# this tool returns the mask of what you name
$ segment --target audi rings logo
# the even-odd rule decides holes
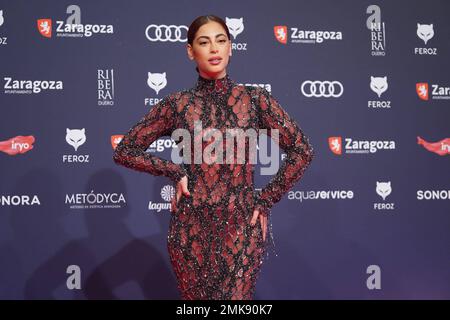
[[[338,81],[315,81],[307,80],[302,83],[301,88],[302,94],[307,97],[323,97],[327,98],[332,97],[336,98],[341,96],[344,90],[343,85]]]
[[[187,42],[187,35],[188,27],[183,25],[178,26],[174,25],[159,25],[151,24],[146,28],[145,32],[146,36],[149,41],[155,42],[159,41],[164,42],[170,41],[171,42]],[[182,31],[185,30],[185,32]]]

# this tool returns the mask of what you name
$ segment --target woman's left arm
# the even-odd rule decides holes
[[[267,90],[259,88],[257,108],[259,113],[260,129],[267,129],[267,134],[270,138],[273,134],[274,130],[278,130],[279,136],[278,142],[275,135],[274,140],[286,154],[287,156],[276,174],[271,180],[256,197],[256,203],[255,210],[260,210],[261,213],[268,214],[271,208],[276,202],[280,201],[284,194],[289,191],[296,182],[303,176],[304,172],[314,157],[314,152],[308,138],[299,127],[297,124],[280,105],[277,101]]]

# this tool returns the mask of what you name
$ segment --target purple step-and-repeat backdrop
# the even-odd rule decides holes
[[[220,2],[202,1],[0,1],[0,109],[0,299],[55,299],[179,299],[166,247],[173,184],[168,180],[114,165],[111,154],[124,133],[166,95],[193,86],[198,78],[193,62],[188,60],[185,47],[187,27],[196,16],[212,13],[225,19],[232,35],[233,53],[227,72],[238,83],[263,86],[273,94],[309,137],[317,155],[301,181],[272,209],[275,252],[265,261],[257,285],[255,299],[450,299],[450,125],[450,26],[448,1],[224,1]],[[170,137],[160,137],[147,151],[168,159],[173,144]],[[257,175],[257,187],[263,187],[271,177]]]

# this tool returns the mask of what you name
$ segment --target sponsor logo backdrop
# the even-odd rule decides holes
[[[450,298],[450,133],[449,18],[450,4],[444,1],[276,1],[224,1],[215,4],[208,1],[21,1],[2,2],[0,9],[0,109],[0,299],[56,298],[61,299],[119,298],[124,299],[179,299],[166,248],[166,240],[173,187],[168,179],[133,171],[113,164],[112,152],[124,133],[167,94],[194,86],[196,79],[195,65],[186,57],[186,27],[197,16],[211,12],[225,19],[232,35],[233,55],[227,72],[238,83],[266,87],[308,135],[317,155],[303,178],[273,209],[273,229],[277,256],[273,255],[264,263],[257,287],[255,299],[381,299]],[[169,136],[160,138],[147,151],[168,158],[174,145]],[[265,186],[271,176],[257,176],[257,187]]]

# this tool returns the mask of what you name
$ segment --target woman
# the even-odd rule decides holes
[[[192,89],[176,92],[164,98],[126,134],[116,148],[113,159],[117,163],[136,170],[169,177],[176,185],[176,194],[172,200],[172,212],[167,241],[169,254],[183,299],[253,299],[256,281],[266,250],[266,237],[270,208],[300,179],[313,157],[313,150],[307,138],[294,122],[266,89],[237,85],[228,75],[226,70],[232,51],[229,31],[224,21],[215,15],[199,16],[192,23],[188,31],[187,55],[196,62],[198,75],[197,83]],[[160,136],[169,135],[176,129],[185,129],[193,135],[196,120],[201,122],[203,128],[215,128],[222,132],[231,128],[267,130],[268,135],[278,130],[280,147],[286,152],[287,157],[276,175],[260,193],[255,192],[253,179],[254,163],[248,163],[249,155],[245,154],[246,163],[217,163],[206,161],[177,164],[144,152]],[[241,147],[249,145],[241,141],[237,143]],[[202,140],[202,151],[207,146]]]

